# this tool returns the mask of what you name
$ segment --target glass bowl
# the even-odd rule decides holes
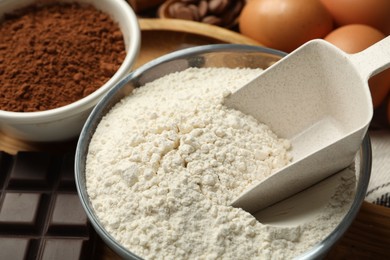
[[[154,80],[169,73],[184,70],[190,67],[224,67],[235,68],[240,67],[261,68],[265,69],[283,57],[285,53],[267,48],[254,46],[231,44],[215,44],[188,48],[165,55],[146,64],[125,77],[111,90],[102,99],[93,110],[86,122],[80,136],[77,147],[75,161],[76,183],[79,195],[83,206],[93,226],[108,246],[110,246],[117,254],[126,259],[141,259],[140,257],[131,252],[116,241],[105,229],[94,211],[89,198],[86,183],[85,169],[89,143],[102,117],[120,100],[124,97],[131,94],[134,89]],[[326,238],[309,249],[297,258],[300,259],[315,259],[325,255],[329,250],[345,232],[353,221],[360,208],[365,196],[370,176],[371,168],[371,145],[368,135],[366,135],[356,156],[355,162],[356,188],[351,206],[340,222]]]

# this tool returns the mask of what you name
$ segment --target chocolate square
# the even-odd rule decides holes
[[[40,203],[42,196],[40,193],[15,193],[7,192],[5,194],[1,209],[0,210],[0,229],[4,231],[8,230],[17,229],[23,229],[27,230],[31,232],[38,229],[38,216]]]
[[[22,237],[23,238],[13,237],[0,237],[0,259],[6,259],[19,260],[27,259],[28,252],[29,250],[30,240],[31,239]]]
[[[83,254],[83,250],[85,247],[85,241],[82,239],[59,239],[55,238],[51,239],[50,238],[45,240],[43,247],[43,251],[41,259],[44,260],[60,260],[62,259],[67,260],[71,259],[78,260],[85,259]]]
[[[77,194],[57,194],[55,201],[53,211],[49,223],[49,230],[50,234],[58,232],[66,233],[70,234],[75,231],[82,234],[87,234],[88,220],[86,214],[82,206],[79,198]]]
[[[9,185],[10,188],[17,188],[30,187],[36,189],[42,188],[49,187],[51,178],[50,177],[51,157],[49,154],[41,152],[30,153],[26,152],[19,152],[16,157],[16,159],[10,174]]]

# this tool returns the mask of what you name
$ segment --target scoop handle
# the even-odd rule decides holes
[[[390,67],[390,36],[387,37],[376,43],[364,50],[358,53],[350,55],[350,59],[354,64],[358,70],[361,75],[367,80],[372,76]]]

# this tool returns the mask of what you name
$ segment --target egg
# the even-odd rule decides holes
[[[323,4],[329,11],[333,17],[337,25],[340,26],[350,24],[364,24],[369,25],[380,30],[386,35],[390,34],[390,0],[320,0]]]
[[[370,26],[365,25],[361,24],[352,24],[337,28],[324,37],[326,41],[330,42],[339,48],[348,53],[356,53],[361,51],[384,38],[386,37],[382,32]]]
[[[239,19],[239,29],[240,33],[253,39],[268,47],[288,52],[292,51],[304,43],[312,39],[321,38],[328,34],[333,28],[333,21],[330,14],[319,0],[251,0],[246,3],[241,12]]]
[[[324,40],[328,41],[342,50],[350,54],[359,52],[365,49],[375,43],[385,38],[385,35],[379,30],[367,25],[359,24],[351,24],[349,25],[342,26],[334,30],[326,36],[325,35]],[[388,69],[374,76],[369,79],[369,85],[373,102],[374,108],[378,107],[383,101],[386,96],[390,90],[390,69]]]

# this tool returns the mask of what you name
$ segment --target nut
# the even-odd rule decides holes
[[[232,27],[240,13],[244,5],[244,0],[177,0],[175,1],[168,1],[164,4],[160,6],[159,10],[159,14],[160,18],[168,17],[173,18],[196,21],[226,27]]]

